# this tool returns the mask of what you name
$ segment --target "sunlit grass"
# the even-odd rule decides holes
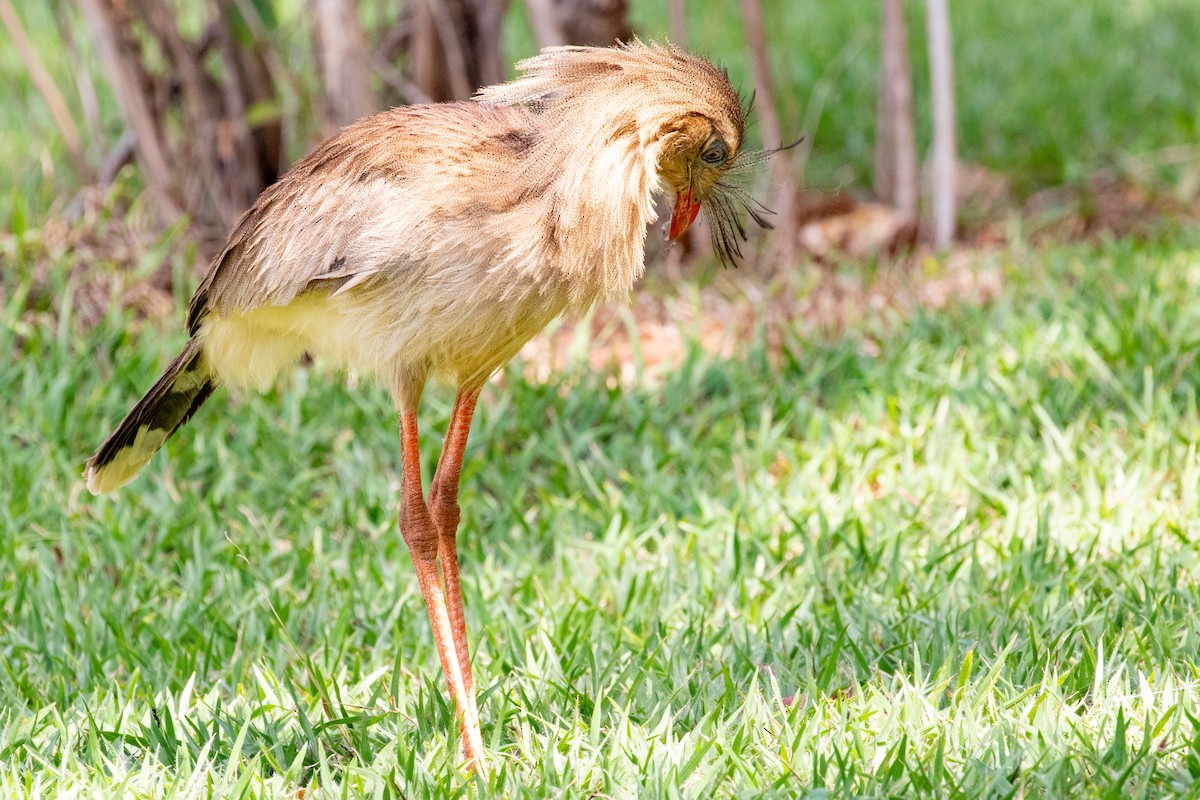
[[[452,718],[407,554],[395,526],[398,450],[393,413],[384,391],[306,370],[269,396],[215,397],[136,482],[112,499],[86,496],[78,479],[82,461],[181,343],[175,328],[132,333],[118,312],[93,331],[24,322],[13,299],[0,320],[0,386],[0,475],[0,794],[52,796],[285,796],[301,788],[327,795],[636,797],[787,796],[1196,796],[1200,754],[1196,737],[1200,480],[1196,353],[1200,345],[1200,249],[1122,243],[1000,255],[1009,287],[997,304],[889,321],[837,340],[794,340],[777,361],[752,345],[737,359],[712,363],[698,354],[660,385],[619,391],[589,373],[538,386],[511,370],[481,405],[464,474],[462,545],[466,596],[491,774],[472,783],[459,772]],[[425,405],[428,460],[448,411],[448,392],[432,391]]]

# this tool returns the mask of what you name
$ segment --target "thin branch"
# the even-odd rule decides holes
[[[397,93],[408,104],[423,104],[432,102],[431,98],[418,86],[406,77],[402,71],[394,66],[380,54],[374,54],[371,59],[371,65],[380,78]]]
[[[100,56],[122,114],[134,137],[137,155],[148,185],[159,194],[160,204],[173,219],[182,213],[159,122],[152,109],[148,84],[137,56],[128,49],[134,46],[124,38],[128,21],[112,4],[111,0],[78,0],[97,44]]]
[[[114,181],[120,169],[133,160],[135,153],[135,139],[130,129],[126,128],[117,141],[102,160],[97,178],[100,186],[108,186]]]
[[[10,0],[0,0],[0,17],[34,85],[46,103],[67,147],[70,158],[80,174],[86,175],[88,170],[81,137],[64,97],[26,34],[19,17]]]

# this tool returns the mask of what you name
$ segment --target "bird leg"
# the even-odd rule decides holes
[[[465,691],[474,716],[478,719],[478,714],[466,634],[465,619],[459,572],[456,537],[460,516],[460,509],[457,499],[462,460],[477,399],[478,392],[462,391],[456,397],[442,451],[429,492],[429,510],[440,535],[438,550],[449,616],[452,627],[454,644],[463,678]]]
[[[402,457],[401,502],[399,517],[400,532],[409,548],[434,636],[435,644],[461,724],[464,754],[470,766],[482,769],[484,765],[482,741],[475,704],[469,696],[464,683],[460,660],[455,650],[455,638],[438,574],[439,534],[424,500],[421,480],[416,411],[402,411],[400,417]]]

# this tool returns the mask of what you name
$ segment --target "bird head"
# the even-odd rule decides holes
[[[723,263],[734,266],[741,258],[741,244],[748,236],[741,218],[748,216],[763,229],[772,227],[765,215],[771,213],[755,200],[737,180],[762,164],[776,151],[750,150],[744,147],[745,129],[749,108],[732,87],[726,74],[708,62],[672,48],[664,51],[683,63],[677,74],[690,76],[669,90],[679,99],[673,104],[664,104],[661,108],[669,113],[659,132],[658,174],[667,191],[674,194],[674,205],[667,231],[667,238],[673,240],[686,233],[703,208],[709,223],[714,249]]]
[[[689,113],[671,122],[663,136],[659,168],[659,176],[676,197],[667,235],[672,240],[684,234],[695,220],[707,200],[720,190],[722,179],[736,160],[743,133],[739,118],[713,119],[701,113]]]
[[[770,227],[763,215],[767,213],[735,179],[764,161],[768,153],[743,149],[747,110],[725,72],[706,60],[669,45],[650,45],[636,41],[614,48],[552,47],[517,65],[524,75],[511,83],[482,89],[477,99],[495,105],[528,104],[546,121],[548,142],[569,143],[570,151],[556,150],[557,165],[566,160],[601,165],[633,162],[598,158],[598,153],[645,153],[662,189],[675,196],[667,236],[673,240],[684,234],[704,208],[711,228],[714,248],[722,261],[731,265],[741,258],[740,242],[747,238],[741,216],[748,214],[759,226]]]

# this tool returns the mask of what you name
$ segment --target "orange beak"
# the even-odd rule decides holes
[[[668,234],[668,239],[673,240],[679,237],[689,228],[696,218],[701,207],[701,203],[696,197],[691,186],[678,192],[670,223]]]

